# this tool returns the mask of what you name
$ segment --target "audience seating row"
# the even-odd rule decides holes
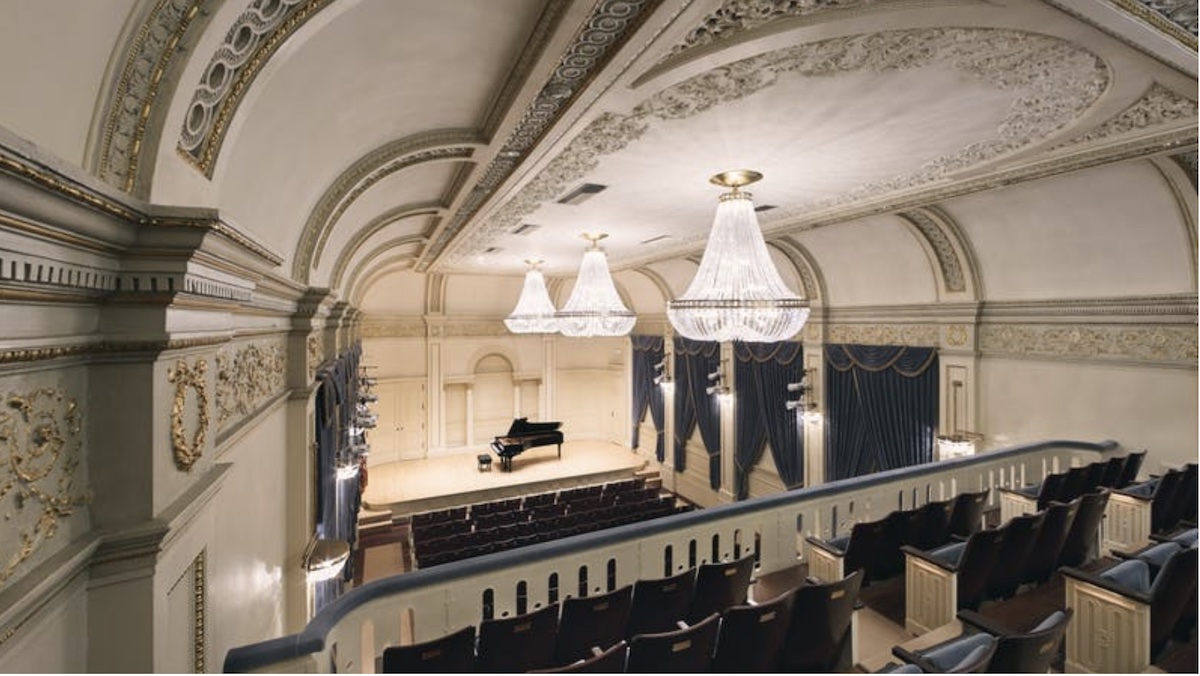
[[[893,647],[892,653],[901,663],[892,663],[877,673],[1048,673],[1059,655],[1064,636],[1074,613],[1069,609],[1054,611],[1027,631],[1015,631],[968,609],[958,613],[958,620],[963,629],[961,635],[920,650],[909,650],[902,646]]]
[[[1107,488],[1078,497],[1067,503],[1052,502],[1044,510],[1015,517],[997,527],[980,530],[959,541],[929,550],[907,546],[903,548],[906,559],[906,630],[919,635],[952,621],[960,609],[978,610],[983,602],[1013,597],[1023,585],[1037,585],[1050,579],[1058,566],[1081,566],[1098,555],[1097,542],[1109,494]]]
[[[848,668],[852,662],[852,621],[862,574],[825,584],[813,579],[759,604],[747,601],[755,561],[751,555],[736,560],[706,564],[660,580],[642,580],[600,595],[570,598],[518,616],[485,620],[439,639],[409,646],[388,647],[383,653],[382,666],[384,672],[574,672],[640,672],[775,671],[779,670],[826,671]]]
[[[864,585],[896,576],[904,571],[903,546],[910,546],[919,549],[929,549],[947,543],[952,536],[967,536],[981,528],[989,494],[988,489],[980,492],[964,493],[945,501],[930,502],[916,509],[893,511],[880,520],[856,523],[847,536],[826,540],[813,536],[807,536],[810,572],[815,576],[826,579],[838,579],[855,570],[864,570]]]
[[[1135,481],[1147,451],[1140,451],[1072,468],[1066,471],[1047,475],[1041,482],[1016,488],[1000,488],[1001,495],[1010,494],[1033,502],[1035,509],[1021,509],[1020,513],[1043,510],[1051,501],[1069,502],[1084,494],[1094,492],[1100,488],[1116,489],[1125,487]],[[1006,513],[1002,510],[1001,518],[1006,521],[1019,513]]]
[[[560,504],[566,505],[579,498],[596,497],[612,498],[627,492],[646,489],[644,478],[634,478],[523,496],[413,514],[410,521],[414,528],[440,523],[456,521],[478,517],[485,514],[505,513],[547,505]]]

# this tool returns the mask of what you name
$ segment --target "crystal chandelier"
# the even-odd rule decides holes
[[[636,321],[635,314],[626,308],[617,292],[609,272],[605,254],[597,244],[607,234],[591,235],[584,233],[583,237],[589,240],[590,245],[583,258],[575,285],[567,302],[557,314],[559,329],[564,335],[573,337],[618,336],[629,334]]]
[[[732,189],[720,197],[709,239],[697,273],[687,291],[678,299],[669,302],[667,312],[670,322],[679,334],[695,340],[712,341],[774,342],[788,339],[802,328],[810,312],[808,302],[787,288],[771,260],[755,214],[750,194],[739,189],[762,178],[761,173],[745,170],[722,172],[710,179],[712,183]]]
[[[548,294],[544,278],[539,268],[541,260],[525,260],[530,267],[526,273],[523,288],[517,303],[511,314],[503,322],[512,333],[553,333],[557,331],[559,323],[556,317],[556,309]]]

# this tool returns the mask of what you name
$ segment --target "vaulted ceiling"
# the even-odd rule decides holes
[[[216,208],[224,220],[280,257],[279,275],[334,292],[380,315],[428,312],[423,279],[446,278],[459,312],[502,315],[516,298],[525,259],[541,259],[560,299],[586,245],[580,234],[601,232],[618,284],[640,311],[655,312],[687,286],[704,245],[720,190],[707,179],[722,170],[748,168],[766,175],[752,190],[775,260],[794,289],[832,306],[906,305],[962,300],[1114,297],[1195,292],[1197,67],[1195,3],[1160,0],[91,0],[0,0],[0,126],[46,153],[150,203]]]

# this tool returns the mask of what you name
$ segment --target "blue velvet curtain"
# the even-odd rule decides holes
[[[846,345],[826,345],[825,355],[828,366],[826,382],[827,426],[826,465],[827,480],[847,478],[932,461],[938,418],[938,358],[936,348],[892,346]]]
[[[697,341],[681,337],[675,337],[675,467],[677,471],[684,471],[686,462],[686,444],[695,426],[699,426],[702,440],[709,457],[710,486],[715,489],[720,487],[720,406],[716,396],[707,394],[706,390],[712,383],[706,375],[720,369],[720,343]]]
[[[655,449],[656,458],[660,461],[665,460],[664,435],[664,397],[662,388],[654,383],[654,379],[660,372],[654,367],[663,361],[665,353],[663,336],[631,335],[632,353],[632,414],[631,419],[632,429],[631,444],[633,448],[638,448],[640,443],[640,423],[648,405],[656,432]]]
[[[759,460],[768,441],[780,478],[789,490],[803,484],[803,435],[800,427],[803,423],[797,411],[787,410],[785,403],[788,399],[787,384],[800,381],[803,375],[802,344],[795,342],[761,343],[739,343],[734,343],[737,435],[734,486],[736,499],[741,500],[749,496],[748,472]]]

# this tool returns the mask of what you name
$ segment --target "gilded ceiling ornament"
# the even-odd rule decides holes
[[[90,501],[90,492],[75,485],[81,459],[82,431],[82,415],[75,400],[54,388],[41,388],[24,395],[9,393],[0,409],[0,500],[5,514],[0,525],[0,540],[14,546],[7,560],[0,559],[0,585],[5,584],[42,543],[54,536],[61,520],[72,515],[76,508]]]
[[[445,259],[450,265],[475,255],[499,236],[517,227],[525,218],[597,167],[600,157],[621,151],[642,136],[653,122],[688,118],[720,105],[745,98],[776,84],[782,76],[827,77],[859,72],[889,72],[941,66],[1013,95],[1013,103],[991,138],[967,145],[951,154],[928,161],[912,171],[887,180],[868,183],[838,195],[802,203],[772,212],[771,221],[785,221],[797,216],[932,184],[953,172],[981,164],[1054,133],[1083,114],[1102,95],[1111,77],[1105,64],[1088,50],[1060,39],[1020,31],[958,28],[901,30],[836,38],[763,53],[707,71],[660,91],[634,107],[629,114],[605,113],[596,118],[556,157],[493,216],[464,238]],[[701,243],[706,233],[699,233],[691,243]]]
[[[175,392],[171,410],[171,429],[172,447],[177,468],[182,471],[188,471],[201,456],[205,444],[209,424],[208,403],[206,384],[207,361],[199,358],[193,366],[188,366],[185,360],[179,358],[174,369],[168,369],[168,382],[175,384]],[[189,442],[185,429],[185,408],[189,389],[195,392],[197,405],[197,427]]]

